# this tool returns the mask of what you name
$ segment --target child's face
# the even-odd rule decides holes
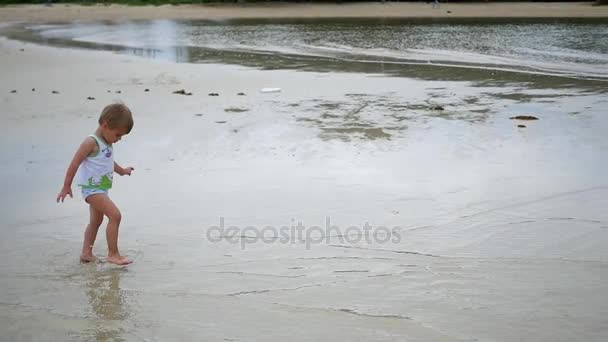
[[[102,132],[104,140],[109,143],[112,144],[117,142],[121,140],[122,136],[128,134],[126,128],[109,128],[105,122],[102,126]]]

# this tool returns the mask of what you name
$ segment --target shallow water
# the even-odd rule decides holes
[[[24,27],[30,38],[52,44],[106,48],[153,58],[181,62],[206,62],[215,61],[249,65],[265,68],[285,68],[333,71],[354,71],[397,74],[432,79],[444,79],[464,74],[462,69],[489,78],[497,73],[502,77],[523,77],[514,73],[545,75],[558,75],[562,77],[606,80],[608,76],[608,27],[605,21],[545,20],[494,21],[472,20],[448,21],[444,20],[380,19],[343,19],[337,20],[316,19],[312,20],[235,20],[214,22],[208,21],[171,21],[167,20],[70,24],[36,25]]]

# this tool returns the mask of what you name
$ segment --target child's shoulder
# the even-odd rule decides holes
[[[84,145],[96,146],[98,145],[97,140],[93,135],[89,135],[85,137],[82,143]]]
[[[90,135],[86,137],[85,137],[81,144],[81,150],[88,156],[92,156],[96,154],[99,150],[99,146],[97,141],[94,136]]]

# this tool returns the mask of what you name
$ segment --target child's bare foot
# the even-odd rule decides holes
[[[98,259],[95,255],[91,254],[85,255],[86,254],[81,254],[80,258],[80,262],[85,263],[94,262],[98,260]]]
[[[107,259],[108,262],[118,265],[127,265],[133,262],[133,261],[123,256],[108,256]]]

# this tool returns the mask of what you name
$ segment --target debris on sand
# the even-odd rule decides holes
[[[187,92],[183,89],[179,89],[181,90],[174,91],[173,94],[178,94],[182,95],[191,96],[192,94],[191,92]]]
[[[53,90],[52,89],[52,94],[59,94],[59,91]]]
[[[227,122],[228,121],[214,121],[219,124],[223,124]]]
[[[432,110],[436,110],[440,111],[444,110],[444,107],[443,107],[439,105],[433,105],[435,106],[431,106],[430,109]]]
[[[245,108],[229,107],[224,109],[225,112],[238,113],[246,112],[250,109]]]
[[[516,126],[519,128],[525,128],[528,126],[522,125],[524,124],[520,124]]]
[[[529,120],[527,121],[534,120],[540,120],[537,117],[528,115],[517,115],[519,116],[510,117],[511,120]]]
[[[145,92],[149,92],[150,91],[147,87],[144,91]]]
[[[90,96],[86,98],[88,99],[86,100],[95,100],[95,98]]]
[[[17,90],[11,90],[11,93],[17,93]]]
[[[198,114],[194,114],[194,116],[201,117],[204,115],[201,113],[196,113]]]
[[[240,92],[236,94],[239,96],[243,96],[247,95],[243,92]]]
[[[114,93],[121,94],[121,90],[118,90]]]
[[[219,96],[219,93],[209,93],[208,96]]]

